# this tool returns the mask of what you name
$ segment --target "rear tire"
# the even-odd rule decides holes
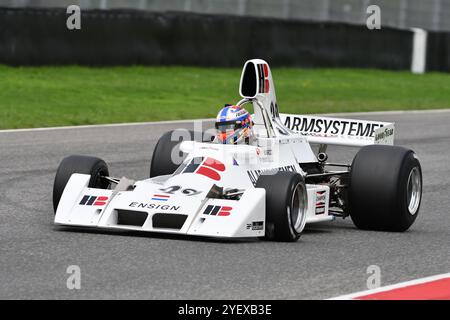
[[[109,176],[109,171],[106,163],[101,159],[94,157],[79,155],[72,155],[63,159],[58,167],[53,186],[53,202],[54,212],[56,213],[61,197],[66,185],[73,173],[87,174],[91,175],[88,187],[95,188],[107,189],[110,183],[100,177],[105,176]]]
[[[407,230],[414,222],[418,215],[422,196],[422,174],[420,162],[412,150],[397,146],[371,145],[362,148],[354,158],[351,169],[349,188],[349,213],[354,223],[358,228],[367,230],[390,231],[402,232]]]
[[[288,242],[293,242],[298,240],[305,226],[307,209],[307,192],[305,183],[303,178],[300,174],[293,172],[278,172],[273,175],[261,175],[256,184],[256,188],[264,188],[266,191],[266,227],[264,239],[268,240]]]
[[[183,141],[192,141],[198,136],[203,138],[204,134],[195,134],[194,131],[186,130],[172,130],[162,135],[155,146],[152,157],[150,169],[150,178],[174,173],[184,160],[186,156],[180,149],[180,143]],[[211,142],[212,136],[210,135],[205,135],[204,139],[198,139],[194,141],[202,142]],[[177,160],[172,158],[172,154],[176,156]]]

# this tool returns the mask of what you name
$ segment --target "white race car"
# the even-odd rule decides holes
[[[350,216],[358,228],[370,230],[405,231],[412,225],[418,215],[422,194],[422,170],[416,154],[411,150],[393,145],[395,126],[391,123],[298,115],[279,114],[271,72],[267,63],[259,58],[245,62],[240,81],[240,94],[243,99],[236,104],[252,106],[255,138],[251,144],[220,144],[209,138],[193,139],[193,132],[182,130],[171,131],[162,136],[154,149],[149,179],[137,181],[110,177],[106,163],[99,158],[83,156],[69,156],[62,161],[57,171],[53,187],[54,221],[57,225],[170,233],[212,237],[255,237],[278,241],[296,241],[307,223],[320,222]],[[330,163],[326,152],[327,145],[362,146],[350,164]],[[320,145],[317,153],[312,150],[311,143]]]

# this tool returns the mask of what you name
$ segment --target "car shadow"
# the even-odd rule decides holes
[[[257,243],[262,241],[267,242],[256,238],[220,238],[201,236],[196,236],[181,234],[176,234],[153,232],[146,232],[130,230],[116,229],[107,229],[91,228],[71,226],[70,227],[64,226],[54,226],[54,230],[58,232],[67,232],[85,234],[93,234],[112,235],[130,237],[134,237],[152,239],[177,240],[183,241],[202,242],[227,244],[246,243]],[[307,225],[303,232],[303,236],[310,234],[310,235],[319,234],[328,234],[340,229],[351,230],[359,230],[351,224],[329,223],[323,222],[325,223],[318,223]]]
[[[327,233],[336,232],[336,230],[359,230],[352,224],[343,223],[332,221],[330,222],[324,222],[314,223],[306,226],[303,232],[305,234],[314,234]]]
[[[256,238],[219,238],[200,236],[196,236],[180,234],[174,234],[154,232],[144,232],[129,230],[122,230],[100,229],[92,229],[80,227],[75,227],[55,226],[54,230],[58,232],[65,232],[85,234],[92,234],[111,235],[141,238],[154,239],[177,240],[200,242],[220,243],[224,244],[245,243],[255,243],[261,241]]]

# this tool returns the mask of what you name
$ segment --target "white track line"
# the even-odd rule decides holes
[[[115,127],[131,126],[154,125],[174,124],[181,123],[191,123],[195,121],[212,121],[215,119],[211,118],[212,119],[198,119],[176,120],[165,121],[145,122],[141,122],[119,123],[106,124],[88,125],[63,126],[55,127],[28,128],[18,129],[10,129],[0,130],[0,133],[22,132],[39,131],[67,130],[76,129],[85,129]]]
[[[395,289],[406,287],[414,285],[421,284],[450,277],[450,273],[445,273],[447,274],[443,274],[422,278],[421,278],[410,281],[403,282],[396,284],[381,287],[375,289],[362,291],[350,294],[340,296],[332,298],[326,300],[349,300],[364,296],[382,292],[389,291]]]
[[[10,129],[0,130],[0,133],[31,132],[36,131],[70,130],[73,129],[86,129],[99,128],[116,127],[131,126],[154,125],[172,124],[183,123],[192,123],[195,121],[213,121],[215,118],[207,118],[205,119],[198,119],[176,120],[165,121],[145,122],[118,123],[108,124],[87,125],[71,126],[46,127],[38,128]],[[410,110],[388,111],[363,112],[333,113],[317,114],[315,115],[330,116],[350,116],[390,115],[409,114],[442,113],[446,113],[450,112],[450,109],[432,109],[428,110]]]

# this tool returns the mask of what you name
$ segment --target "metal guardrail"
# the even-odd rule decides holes
[[[13,7],[66,7],[71,4],[77,4],[83,9],[108,9],[125,8],[155,11],[183,11],[200,13],[242,15],[265,17],[274,17],[284,19],[295,19],[319,21],[345,22],[355,24],[365,24],[367,16],[366,7],[374,4],[380,6],[382,26],[387,26],[405,29],[413,27],[436,31],[450,31],[450,0],[320,0],[0,0],[0,6]]]

